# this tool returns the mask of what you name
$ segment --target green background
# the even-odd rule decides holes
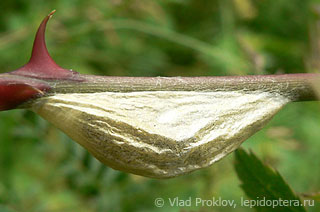
[[[62,67],[71,68],[83,74],[131,76],[205,76],[317,72],[320,66],[320,0],[164,0],[160,1],[146,0],[64,0],[44,1],[0,0],[0,72],[7,72],[18,68],[27,62],[30,55],[34,35],[41,20],[53,9],[58,10],[48,24],[47,37],[48,48],[54,59]],[[233,154],[212,166],[175,179],[163,180],[155,180],[115,171],[101,164],[89,155],[85,150],[48,123],[31,112],[24,110],[0,112],[0,211],[195,211],[230,211],[229,207],[170,207],[168,198],[188,199],[193,198],[212,199],[212,197],[233,200],[240,204],[241,197],[247,198],[241,190],[233,166]],[[246,141],[242,146],[252,149],[262,159],[278,170],[297,193],[311,193],[320,191],[320,106],[317,102],[289,103],[263,130]],[[161,208],[155,207],[154,200],[159,197],[164,198],[166,204]],[[320,211],[320,204],[316,203],[316,207],[308,207],[309,211]],[[247,208],[238,206],[236,211],[251,211]]]

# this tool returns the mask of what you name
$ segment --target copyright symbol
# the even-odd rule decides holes
[[[154,202],[155,206],[158,207],[163,207],[164,205],[164,199],[162,198],[156,198]]]

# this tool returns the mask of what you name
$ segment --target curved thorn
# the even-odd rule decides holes
[[[41,23],[36,34],[33,46],[31,57],[28,63],[19,69],[11,73],[26,76],[30,76],[39,78],[62,79],[66,79],[73,78],[75,72],[62,68],[58,65],[55,62],[51,57],[47,49],[45,39],[45,32],[48,20],[52,17],[56,10],[54,10],[46,16]]]

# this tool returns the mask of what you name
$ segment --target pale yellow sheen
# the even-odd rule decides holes
[[[248,92],[250,93],[231,91],[212,92],[180,91],[142,91],[123,93],[112,92],[67,94],[57,94],[47,97],[39,98],[33,105],[33,110],[53,124],[91,152],[99,160],[112,168],[140,175],[157,178],[164,178],[177,176],[197,169],[209,166],[237,148],[241,143],[265,125],[282,106],[290,101],[286,98],[274,93],[262,92]]]

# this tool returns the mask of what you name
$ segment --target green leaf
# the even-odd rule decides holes
[[[264,211],[299,212],[306,211],[301,202],[299,198],[292,190],[289,186],[284,180],[279,173],[267,165],[262,163],[254,154],[253,152],[248,153],[240,147],[239,149],[235,151],[235,168],[236,172],[242,183],[241,186],[244,191],[248,197],[252,200],[252,207],[254,203],[255,204],[254,208],[258,211]],[[247,200],[247,204],[248,202],[251,200]]]

